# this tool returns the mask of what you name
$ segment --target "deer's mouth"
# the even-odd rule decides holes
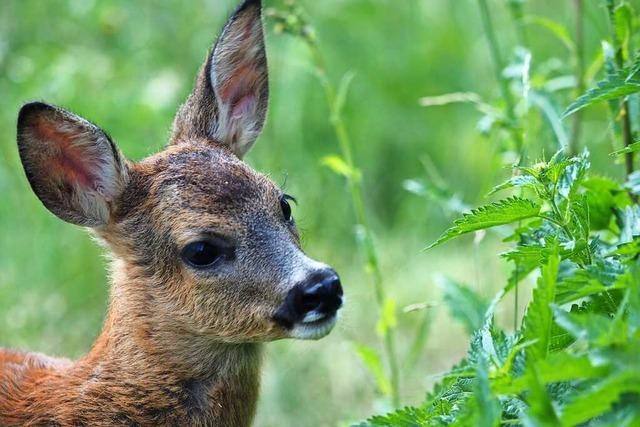
[[[312,340],[319,339],[329,334],[335,325],[337,320],[337,313],[329,314],[318,314],[315,316],[307,316],[301,321],[294,324],[291,333],[291,337],[299,339],[305,339]]]

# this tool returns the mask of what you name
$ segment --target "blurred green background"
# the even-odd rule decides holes
[[[501,287],[508,269],[495,254],[502,248],[499,230],[475,245],[469,237],[427,253],[420,250],[445,230],[455,213],[446,208],[459,199],[471,207],[485,202],[488,190],[510,174],[498,130],[484,136],[477,128],[482,117],[472,106],[460,104],[429,108],[419,106],[419,97],[471,90],[493,103],[499,92],[475,0],[301,0],[327,61],[331,79],[337,81],[346,71],[356,72],[343,113],[354,143],[355,159],[364,175],[365,197],[382,262],[386,287],[398,304],[398,347],[404,356],[426,315],[426,343],[414,366],[401,359],[402,398],[408,404],[421,401],[428,386],[464,354],[468,339],[440,303],[436,273],[461,279],[489,298]],[[206,52],[236,2],[231,0],[184,1],[3,0],[0,11],[0,345],[76,357],[88,349],[100,329],[107,301],[108,276],[104,257],[85,232],[50,215],[31,192],[20,165],[15,144],[15,119],[21,104],[32,99],[61,105],[94,121],[109,132],[128,157],[135,160],[161,149],[166,142],[174,113],[187,94]],[[295,212],[309,254],[335,266],[342,275],[348,301],[336,331],[319,342],[286,341],[268,344],[257,426],[331,426],[345,424],[386,408],[375,390],[375,383],[352,349],[355,341],[379,348],[374,295],[357,244],[357,231],[344,179],[321,165],[321,157],[339,152],[321,87],[313,71],[307,46],[299,40],[275,32],[267,22],[267,43],[270,66],[271,100],[267,126],[247,162],[270,175],[300,200]],[[550,108],[561,112],[573,94],[571,86],[547,87],[555,79],[572,73],[571,53],[552,30],[533,22],[525,26],[532,57],[532,85],[549,94]],[[606,123],[607,111],[603,106],[588,110],[583,121],[583,138],[593,154],[594,170],[621,177],[621,170],[607,154],[613,150]],[[601,1],[585,1],[585,61],[597,67],[600,42],[610,31]],[[573,1],[532,0],[523,4],[527,15],[552,18],[571,32],[574,25]],[[504,55],[510,61],[517,34],[506,0],[489,1]],[[541,114],[529,120],[537,135],[528,142],[529,161],[554,153],[558,145]],[[444,203],[418,194],[439,175]],[[512,324],[513,308],[504,306],[497,316],[504,325]],[[406,305],[428,302],[428,311],[403,313]],[[279,0],[265,0],[266,7],[280,7]]]

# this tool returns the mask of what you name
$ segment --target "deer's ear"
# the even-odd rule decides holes
[[[122,192],[127,182],[127,169],[126,162],[114,144],[104,132],[91,123],[69,112],[47,104],[35,102],[24,105],[18,115],[17,138],[20,157],[27,177],[34,192],[46,207],[57,216],[68,222],[83,226],[98,227],[106,224],[109,220],[112,203]]]
[[[194,91],[178,113],[174,125],[173,141],[179,142],[194,136],[206,138],[226,146],[240,158],[252,147],[262,128],[266,117],[268,98],[268,74],[260,0],[246,0],[229,19],[200,72]]]

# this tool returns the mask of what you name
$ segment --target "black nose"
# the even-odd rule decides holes
[[[287,327],[291,327],[295,322],[304,321],[310,322],[328,317],[334,315],[342,305],[343,292],[339,277],[333,269],[325,269],[314,272],[303,282],[297,285],[292,289],[288,293],[284,303],[274,316],[275,320]]]
[[[315,311],[321,314],[333,314],[339,309],[342,304],[342,300],[343,292],[339,278],[335,271],[331,270],[324,270],[314,274],[309,280],[297,289],[296,307],[299,313],[306,314]]]

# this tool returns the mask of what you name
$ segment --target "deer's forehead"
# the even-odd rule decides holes
[[[230,210],[249,211],[273,204],[279,193],[277,187],[266,177],[256,172],[244,163],[223,150],[209,149],[172,152],[152,161],[152,170],[149,176],[153,195],[163,202],[164,207],[171,209],[175,208],[192,210],[196,212],[211,213],[229,212]]]

